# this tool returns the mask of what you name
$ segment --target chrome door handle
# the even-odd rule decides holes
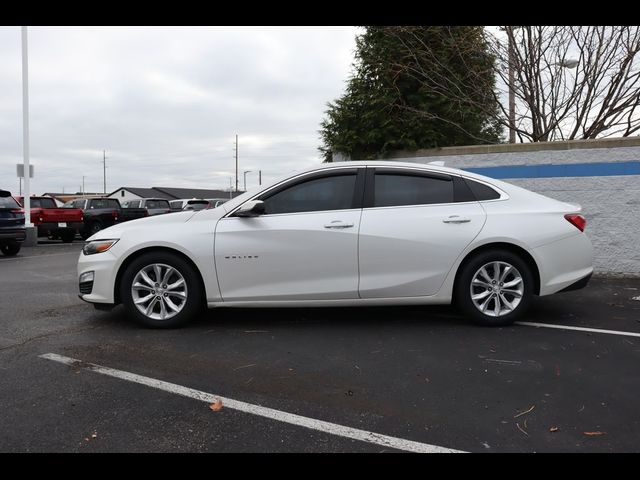
[[[350,228],[354,226],[354,224],[352,223],[346,223],[339,220],[335,220],[330,223],[324,225],[324,228],[331,229],[335,229]]]
[[[471,221],[471,218],[461,217],[457,215],[452,215],[442,221],[445,223],[466,223]]]

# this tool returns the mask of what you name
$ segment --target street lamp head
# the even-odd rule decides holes
[[[566,59],[559,63],[559,65],[563,67],[571,69],[576,68],[579,62],[578,60],[574,59]]]

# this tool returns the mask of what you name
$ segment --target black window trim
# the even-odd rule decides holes
[[[259,192],[255,195],[236,207],[222,218],[245,218],[235,216],[236,211],[244,204],[249,201],[256,200],[262,200],[298,184],[304,183],[311,180],[352,174],[356,174],[356,179],[351,207],[347,209],[333,210],[323,210],[303,212],[297,212],[270,214],[261,215],[260,218],[265,217],[289,215],[312,214],[333,211],[339,211],[361,209],[363,204],[363,199],[365,187],[365,166],[359,167],[350,166],[348,167],[339,167],[328,169],[324,169],[311,172],[303,173],[295,177],[287,179],[280,183],[273,186],[267,190]]]

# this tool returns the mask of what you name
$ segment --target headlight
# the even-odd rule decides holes
[[[84,246],[82,251],[84,255],[89,255],[106,252],[116,243],[117,243],[118,239],[114,239],[110,240],[100,240],[92,241],[88,243]]]

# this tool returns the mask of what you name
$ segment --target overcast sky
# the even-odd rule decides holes
[[[257,170],[262,169],[263,183],[290,172],[320,163],[318,128],[327,104],[343,92],[353,58],[357,28],[351,27],[29,27],[29,73],[31,161],[35,166],[32,193],[78,191],[85,175],[85,191],[102,191],[102,149],[107,151],[107,192],[123,186],[141,187],[166,186],[205,188],[229,188],[229,176],[234,174],[234,134],[239,134],[240,189],[243,170],[254,170],[247,175],[247,186],[257,185]],[[22,161],[21,27],[0,27],[0,188],[18,192],[15,164]]]

